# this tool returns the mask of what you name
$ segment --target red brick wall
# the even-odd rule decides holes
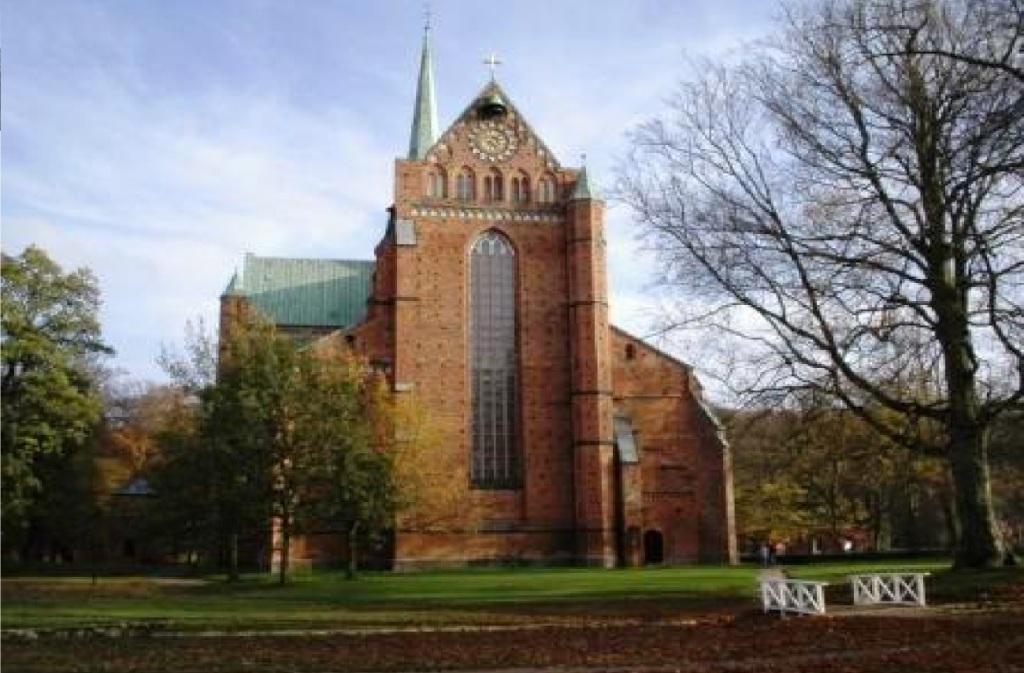
[[[578,173],[559,168],[513,110],[510,123],[518,129],[520,150],[499,168],[505,179],[503,202],[484,203],[483,176],[495,166],[473,154],[467,139],[472,124],[460,119],[423,161],[396,160],[393,218],[414,222],[416,244],[400,245],[387,236],[376,249],[377,267],[367,320],[339,336],[374,362],[385,364],[398,395],[411,387],[425,404],[447,450],[458,456],[457,468],[465,474],[458,496],[466,503],[464,518],[436,531],[398,529],[395,554],[398,567],[500,560],[615,562],[616,558],[639,562],[644,530],[659,530],[664,536],[666,562],[721,558],[729,545],[727,459],[692,393],[693,381],[686,366],[609,326],[603,204],[595,201],[567,202]],[[520,490],[474,490],[470,485],[469,254],[476,237],[491,228],[508,236],[517,253],[517,323],[521,436],[524,472]],[[617,465],[612,430],[613,408],[631,417],[642,457],[640,465]],[[466,166],[476,174],[476,200],[470,204],[456,200],[456,176]],[[529,175],[531,197],[527,203],[509,202],[511,175]],[[558,203],[537,204],[537,187],[541,176],[552,176],[558,183]],[[439,166],[447,177],[447,199],[427,196],[427,176]],[[308,554],[320,554],[315,541],[295,545]],[[625,344],[633,343],[636,357],[626,360]]]
[[[567,253],[569,276],[568,310],[571,363],[571,390],[575,463],[577,559],[587,564],[610,567],[616,565],[617,547],[617,511],[619,499],[612,427],[612,378],[609,335],[606,258],[603,204],[598,201],[572,201],[568,207]]]
[[[665,561],[669,563],[728,560],[729,521],[726,516],[724,479],[726,475],[725,454],[694,396],[694,379],[686,366],[620,330],[612,329],[615,411],[631,417],[640,453],[643,502],[642,530],[659,530],[664,537]],[[627,345],[632,347],[633,359],[627,358]]]
[[[536,203],[536,187],[541,174],[555,175],[565,189],[576,173],[551,169],[534,151],[524,151],[532,142],[524,130],[521,136],[522,150],[499,168],[505,177],[504,202],[483,203],[482,176],[494,166],[472,155],[467,142],[468,127],[457,124],[443,141],[443,148],[425,161],[397,161],[395,216],[415,222],[416,245],[396,247],[396,293],[405,300],[395,304],[395,382],[414,385],[418,398],[427,401],[450,449],[460,455],[468,513],[463,530],[488,530],[479,534],[399,531],[395,558],[415,564],[415,559],[469,561],[486,559],[567,557],[572,554],[570,530],[574,527],[571,416],[569,401],[570,358],[568,333],[565,205]],[[469,252],[477,237],[492,228],[508,236],[517,253],[517,334],[519,353],[520,436],[524,470],[522,488],[508,491],[472,490],[469,482],[471,389],[469,383],[468,284]],[[436,199],[426,196],[426,176],[433,165],[445,167],[450,198],[456,195],[455,177],[463,166],[471,168],[477,177],[476,202],[466,204],[454,198]],[[532,193],[529,203],[509,203],[511,175],[528,174]]]

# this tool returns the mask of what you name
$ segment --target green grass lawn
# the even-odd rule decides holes
[[[127,622],[161,622],[178,629],[268,629],[447,624],[501,624],[543,621],[570,622],[582,619],[663,618],[684,614],[756,607],[756,567],[689,566],[685,567],[617,570],[581,569],[494,569],[410,574],[370,573],[348,582],[340,572],[319,572],[297,577],[282,588],[271,577],[251,575],[232,585],[219,576],[193,580],[138,577],[101,578],[94,587],[88,577],[15,577],[2,580],[2,628],[66,627]],[[938,573],[930,582],[941,581],[948,560],[917,560],[907,561],[832,563],[792,566],[788,570],[795,577],[844,584],[846,574],[865,571],[912,570]]]
[[[2,585],[2,623],[4,628],[65,626],[129,621],[166,620],[181,628],[326,628],[355,625],[458,623],[506,623],[535,619],[540,615],[562,619],[590,613],[643,614],[645,605],[654,601],[668,605],[708,603],[727,598],[742,599],[753,595],[755,568],[697,567],[631,570],[554,569],[481,570],[408,574],[368,573],[350,582],[339,572],[320,572],[296,577],[282,588],[269,576],[248,576],[235,585],[218,577],[180,581],[133,577],[101,578],[95,587],[87,577],[42,577],[4,578]]]

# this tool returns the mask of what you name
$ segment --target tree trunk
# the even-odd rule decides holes
[[[871,519],[872,541],[873,551],[881,551],[882,527],[882,514],[881,495],[880,493],[873,499],[872,506]]]
[[[91,585],[95,587],[98,583],[98,579],[99,571],[98,567],[99,563],[99,544],[98,537],[95,530],[92,537],[91,562]]]
[[[348,556],[346,568],[346,579],[352,580],[356,578],[358,565],[358,542],[357,538],[359,525],[357,522],[351,525],[348,531],[347,537],[348,547]]]
[[[949,457],[956,495],[956,508],[960,524],[960,534],[953,567],[986,567],[1002,564],[1003,554],[992,506],[987,455],[987,422],[980,416],[977,377],[978,359],[972,339],[969,314],[971,278],[969,269],[967,232],[974,219],[959,223],[948,221],[949,206],[943,181],[948,164],[941,155],[941,136],[946,122],[938,118],[939,105],[931,97],[915,61],[908,78],[910,103],[914,116],[914,140],[925,235],[928,242],[926,284],[931,293],[930,304],[935,316],[935,336],[941,346],[948,398],[947,426]]]
[[[941,505],[946,534],[946,544],[947,548],[952,549],[956,548],[959,537],[959,531],[953,498],[948,492],[941,495]],[[948,484],[948,491],[952,493],[953,487]]]
[[[279,584],[284,585],[287,580],[287,575],[289,568],[291,530],[287,514],[281,518],[281,541],[279,561]]]
[[[239,580],[239,571],[238,562],[239,558],[238,543],[238,532],[230,533],[228,542],[229,568],[228,578],[230,582],[235,582]]]
[[[974,568],[999,566],[1003,563],[1004,555],[993,512],[990,485],[990,477],[987,456],[987,432],[976,425],[965,425],[954,421],[950,438],[950,458],[956,496],[956,510],[959,522],[959,535],[954,566]]]
[[[942,346],[949,400],[948,439],[948,452],[955,493],[956,510],[960,526],[954,566],[976,568],[997,566],[1003,562],[1003,548],[996,525],[991,496],[988,460],[988,427],[980,418],[974,357],[966,311],[966,296],[951,287],[947,276],[936,291],[933,307],[939,320],[937,333]],[[944,257],[940,267],[945,268],[946,262]]]

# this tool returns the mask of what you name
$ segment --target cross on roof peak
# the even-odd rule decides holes
[[[431,29],[432,10],[430,2],[424,2],[424,32],[428,34]]]
[[[483,60],[483,63],[488,66],[489,66],[490,70],[491,80],[494,81],[496,74],[496,67],[503,63],[493,51],[488,57]]]

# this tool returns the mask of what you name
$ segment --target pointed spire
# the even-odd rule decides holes
[[[408,158],[412,160],[421,160],[425,158],[427,152],[436,142],[438,133],[437,126],[437,115],[434,91],[434,82],[429,37],[430,27],[428,14],[428,19],[425,25],[418,83],[417,88]]]
[[[592,183],[589,177],[586,166],[586,154],[581,156],[582,162],[582,166],[574,189],[569,200],[600,200],[600,194],[596,187]]]

